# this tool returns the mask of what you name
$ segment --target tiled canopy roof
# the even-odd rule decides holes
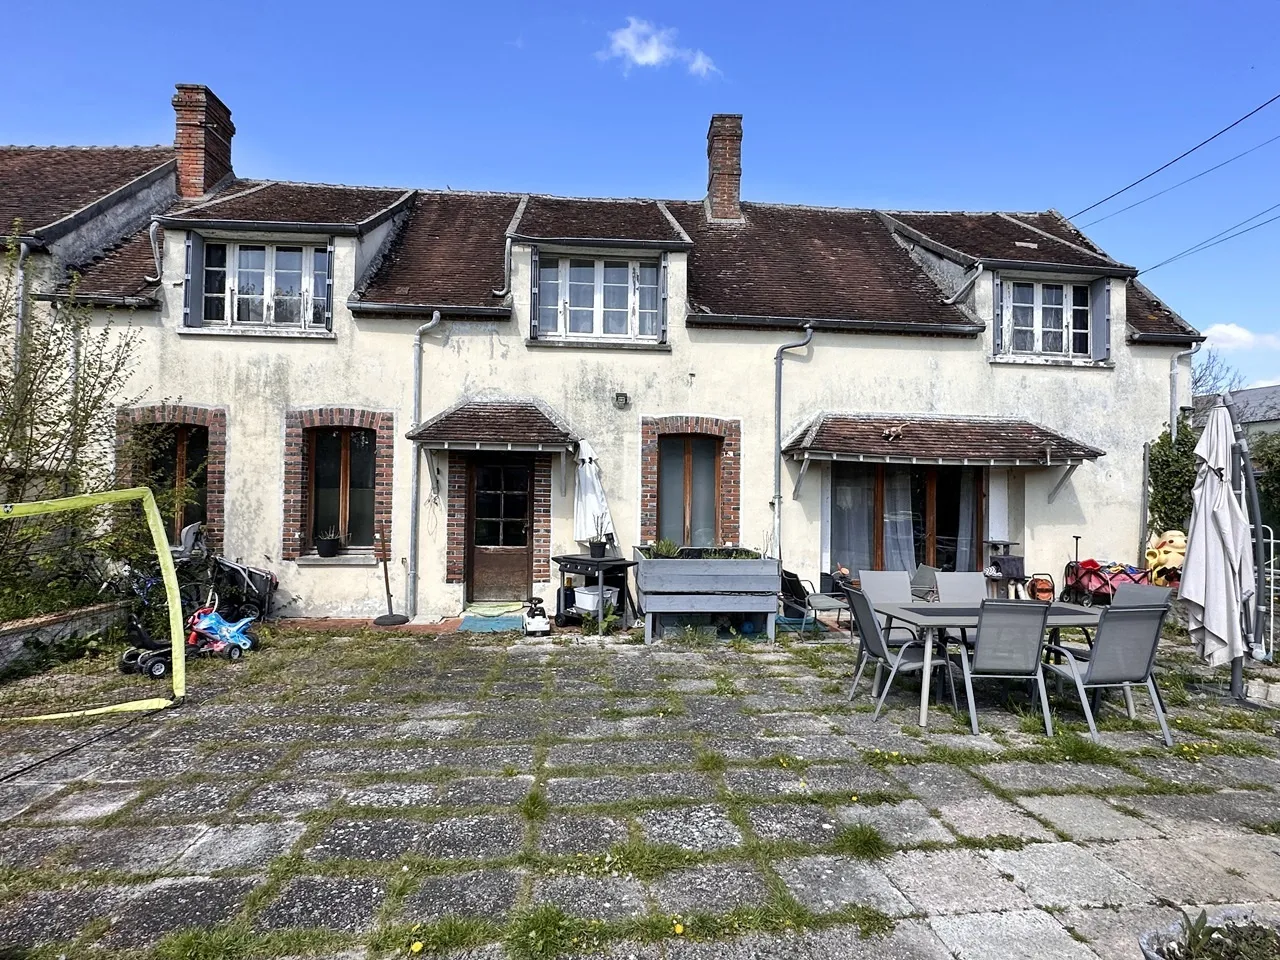
[[[555,412],[538,400],[530,398],[497,397],[466,399],[428,420],[407,434],[408,439],[436,448],[477,449],[503,449],[568,448],[578,440]]]
[[[174,158],[174,150],[169,147],[40,147],[0,146],[0,234],[7,236],[15,220],[21,219],[24,233],[49,225],[126,185]]]
[[[417,305],[427,308],[454,306],[500,310],[503,301],[492,293],[502,287],[504,280],[504,234],[519,204],[520,196],[423,192],[416,197],[410,216],[380,264],[350,304],[354,311],[375,311],[378,304]]]
[[[646,241],[664,245],[686,244],[689,239],[664,211],[662,203],[652,200],[611,200],[563,198],[533,195],[527,199],[523,213],[515,227],[515,233],[521,237],[545,240],[621,240],[636,243]]]
[[[982,328],[958,307],[945,304],[942,293],[890,234],[873,211],[742,203],[744,223],[708,223],[702,203],[672,203],[668,206],[694,241],[689,268],[690,323],[708,322],[697,313],[715,315],[715,322],[754,326],[774,325],[768,321],[788,317],[794,327],[805,319],[838,321],[830,326],[857,329],[860,324],[899,324],[904,330],[972,335]]]
[[[785,444],[784,452],[793,459],[819,458],[875,462],[905,462],[992,465],[1062,465],[1100,458],[1105,452],[1025,420],[998,418],[973,418],[902,414],[853,414],[819,413]]]
[[[406,194],[406,190],[279,182],[239,180],[229,185],[215,199],[191,208],[177,215],[180,219],[311,224],[357,224],[375,217],[400,201]]]
[[[1055,212],[1022,214],[943,212],[888,212],[889,218],[944,246],[978,260],[1000,260],[1061,265],[1077,265],[1088,268],[1125,266],[1104,255]]]

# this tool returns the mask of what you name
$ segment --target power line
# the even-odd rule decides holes
[[[1230,232],[1280,207],[1280,202],[1270,207],[1174,255],[1150,267],[1141,270],[1139,274],[1145,274],[1175,261],[1210,248],[1245,234],[1280,219],[1280,214],[1246,228],[1233,233]]]
[[[1188,150],[1154,170],[1117,191],[1071,215],[1068,219],[1072,219],[1107,202],[1161,172],[1214,140],[1271,104],[1280,99],[1280,94],[1278,94]]]
[[[1221,168],[1280,139],[1280,135],[1275,136],[1197,174],[1111,213],[1084,224],[1082,228],[1086,228],[1111,218],[1132,209]]]

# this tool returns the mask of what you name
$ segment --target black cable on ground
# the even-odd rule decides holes
[[[70,754],[109,737],[126,729],[138,721],[169,709],[167,706],[136,715],[121,725],[89,739],[61,750],[0,776],[0,783],[4,783],[45,764]],[[173,705],[177,705],[180,701],[174,701]]]

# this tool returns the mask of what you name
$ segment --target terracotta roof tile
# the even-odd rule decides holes
[[[1203,339],[1193,327],[1156,297],[1150,289],[1136,280],[1130,280],[1126,292],[1126,315],[1128,325],[1137,332],[1154,337],[1168,337],[1176,341],[1185,340]]]
[[[664,243],[682,243],[687,239],[663,212],[656,200],[618,200],[576,199],[541,196],[530,196],[516,230],[518,236],[537,239],[591,239],[598,240],[621,239],[636,241],[649,240]]]
[[[21,219],[25,233],[51,224],[138,178],[175,157],[171,147],[40,147],[0,146],[0,232],[7,236],[15,219]]]
[[[155,273],[155,263],[148,230],[144,228],[122,240],[92,261],[74,269],[80,276],[77,292],[77,298],[87,301],[102,298],[150,297],[156,291],[157,285],[146,282],[146,277]],[[163,250],[163,231],[159,231],[157,239]]]
[[[405,194],[404,190],[316,184],[240,180],[228,185],[217,198],[182,212],[180,216],[187,219],[333,224],[355,224],[368,219],[391,206]]]
[[[744,224],[708,223],[701,202],[672,202],[667,205],[696,244],[690,252],[689,296],[698,307],[717,315],[883,322],[917,325],[929,333],[952,326],[958,334],[973,334],[975,321],[959,308],[943,303],[943,294],[893,238],[874,211],[742,203]]]
[[[552,411],[538,400],[513,398],[476,398],[462,401],[425,422],[407,434],[408,439],[429,444],[509,444],[529,445],[542,444],[562,446],[574,443],[577,439]]]
[[[875,414],[848,414],[826,413],[815,416],[784,445],[784,453],[801,457],[807,452],[878,462],[918,460],[922,462],[1028,462],[1055,464],[1098,458],[1105,452],[1025,420],[998,418],[971,418],[897,413]]]
[[[409,304],[431,306],[453,305],[496,308],[502,302],[491,292],[502,287],[504,280],[504,235],[520,200],[519,196],[439,193],[420,193],[407,221],[357,298],[364,303]]]

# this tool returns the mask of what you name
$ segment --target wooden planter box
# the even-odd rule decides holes
[[[773,641],[781,570],[778,559],[719,559],[647,558],[639,548],[634,548],[635,572],[639,606],[645,613],[645,642],[653,643],[662,614],[765,614],[768,638]]]

